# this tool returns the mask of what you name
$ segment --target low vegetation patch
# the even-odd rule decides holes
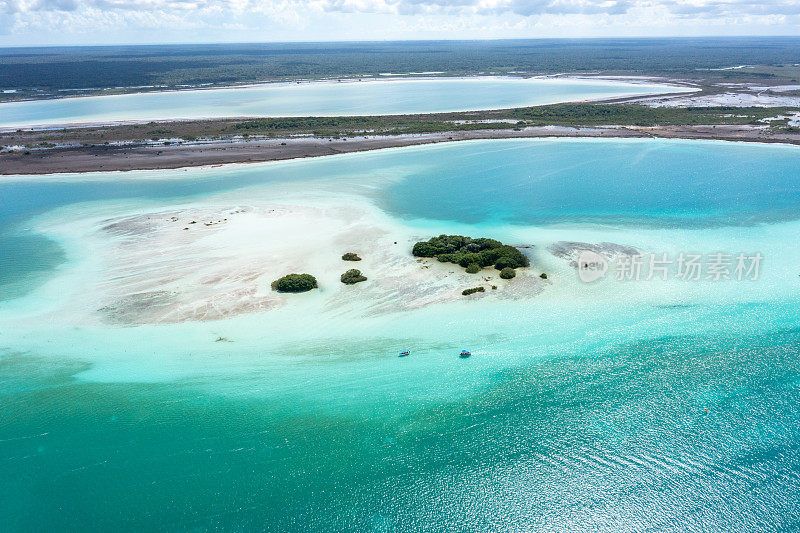
[[[477,287],[466,289],[462,291],[462,295],[467,296],[476,293],[481,292],[485,292],[485,288],[482,286],[478,286],[480,287]]]
[[[356,253],[352,252],[347,252],[342,256],[342,260],[349,261],[361,261],[361,259]]]
[[[503,268],[500,272],[500,277],[503,279],[511,279],[515,277],[516,276],[516,272],[513,268],[507,267]]]
[[[262,138],[281,139],[280,145],[287,145],[282,139],[288,136],[305,135],[328,138],[348,138],[365,135],[388,135],[479,130],[517,130],[532,126],[556,126],[579,127],[618,126],[764,125],[764,120],[797,112],[795,108],[785,107],[768,108],[719,106],[711,107],[665,107],[653,108],[638,104],[573,103],[473,112],[434,113],[430,114],[338,117],[303,117],[174,121],[167,123],[102,125],[50,130],[20,130],[0,132],[0,145],[33,146],[43,142],[68,143],[87,146],[106,146],[111,142],[138,143],[169,138],[217,140],[234,140],[242,138]],[[772,122],[772,132],[796,135],[800,129],[782,119]],[[29,96],[42,97],[38,92]]]
[[[367,280],[367,277],[363,276],[360,270],[356,269],[351,269],[341,275],[341,282],[345,284],[353,284],[365,281]]]
[[[484,267],[493,266],[497,269],[527,267],[530,263],[527,257],[514,247],[489,238],[476,238],[454,235],[440,235],[429,240],[417,242],[414,246],[412,252],[415,257],[436,257],[438,261],[457,264],[467,269],[467,272],[475,273]],[[478,266],[477,271],[472,265]]]
[[[317,281],[315,277],[307,273],[299,274],[293,273],[282,277],[275,281],[271,285],[272,289],[281,292],[296,293],[309,291],[318,287]]]

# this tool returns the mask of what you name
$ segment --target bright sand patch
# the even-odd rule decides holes
[[[45,217],[35,228],[73,250],[74,260],[61,275],[62,289],[48,310],[50,319],[77,325],[104,323],[117,326],[219,320],[312,300],[318,308],[337,313],[355,310],[369,314],[399,311],[462,298],[462,289],[482,285],[499,298],[516,298],[538,294],[546,283],[523,269],[513,283],[513,292],[493,268],[471,276],[455,265],[414,258],[409,252],[414,242],[430,235],[415,235],[413,230],[391,219],[362,197],[343,195],[324,199],[299,195],[275,201],[252,192],[248,203],[225,203],[226,195],[211,197],[195,203],[149,209],[83,205],[61,209]],[[305,295],[280,294],[270,289],[270,282],[291,272],[306,272],[317,276],[321,289]],[[339,279],[342,272],[357,266],[369,280],[356,286],[344,286]],[[354,250],[364,259],[356,264],[341,260],[342,253]],[[63,291],[67,277],[71,277],[69,298]],[[250,195],[239,193],[239,201]]]

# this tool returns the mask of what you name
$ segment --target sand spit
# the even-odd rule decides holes
[[[609,260],[616,260],[622,257],[629,257],[642,253],[636,248],[630,246],[608,242],[593,243],[569,241],[559,241],[550,244],[547,248],[552,255],[560,259],[566,260],[571,268],[578,269],[578,257],[582,251],[590,251],[600,255]]]

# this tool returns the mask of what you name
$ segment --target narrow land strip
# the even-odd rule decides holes
[[[188,143],[163,145],[86,145],[25,151],[16,150],[0,153],[0,173],[4,175],[164,169],[237,163],[274,161],[452,141],[486,139],[581,137],[598,138],[677,138],[800,144],[800,132],[752,125],[685,125],[681,126],[617,126],[582,128],[543,126],[526,127],[521,129],[485,129],[390,135],[369,135],[353,137],[309,137],[223,140],[204,143]]]

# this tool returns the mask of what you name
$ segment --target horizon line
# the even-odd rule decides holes
[[[358,40],[304,40],[290,41],[284,40],[268,41],[221,41],[203,42],[187,41],[165,42],[139,43],[134,42],[106,44],[78,44],[0,45],[0,50],[11,49],[75,48],[129,47],[186,46],[262,45],[276,45],[285,44],[289,45],[312,44],[380,44],[403,43],[464,43],[530,41],[623,41],[686,40],[701,39],[706,40],[779,39],[800,40],[800,35],[713,35],[665,35],[663,36],[631,36],[617,37],[599,36],[577,37],[531,37],[509,38],[461,39],[416,39]]]

